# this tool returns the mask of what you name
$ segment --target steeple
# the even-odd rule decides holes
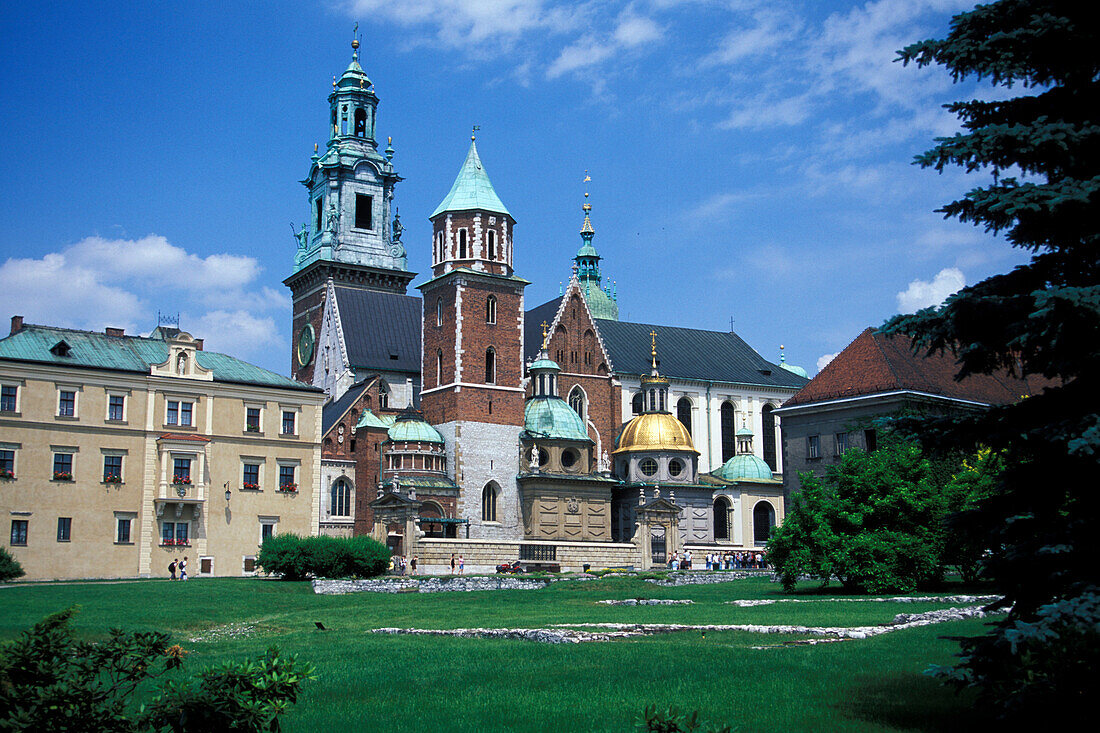
[[[481,211],[497,213],[511,216],[497,195],[481,162],[476,145],[476,136],[471,134],[471,143],[465,160],[454,182],[450,191],[429,218],[433,219],[438,215],[449,212]]]
[[[599,266],[601,258],[592,243],[595,232],[591,220],[592,207],[588,200],[589,194],[587,184],[592,180],[586,169],[584,181],[585,186],[583,210],[584,217],[580,233],[582,244],[574,259],[574,270],[593,317],[614,320],[618,320],[617,294],[613,293],[610,286],[605,290],[601,284],[602,277]]]

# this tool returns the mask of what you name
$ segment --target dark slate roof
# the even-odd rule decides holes
[[[597,319],[596,324],[611,359],[614,372],[622,374],[648,374],[651,369],[651,332],[656,331],[659,370],[662,375],[670,377],[776,387],[802,388],[808,381],[764,359],[735,333]]]
[[[525,360],[532,360],[536,359],[541,347],[542,339],[542,330],[541,325],[544,321],[548,324],[552,323],[562,300],[562,295],[552,300],[526,312],[524,323],[524,348]]]
[[[0,359],[51,364],[60,366],[99,369],[149,374],[151,365],[166,363],[170,349],[163,337],[158,337],[158,333],[171,336],[179,333],[178,329],[155,331],[152,337],[130,336],[109,336],[104,333],[29,324],[25,324],[22,329],[0,340]],[[225,354],[206,351],[196,351],[196,360],[199,366],[212,372],[214,381],[219,382],[248,384],[320,392],[319,388],[299,382]],[[62,340],[71,347],[67,356],[58,356],[50,350]]]
[[[375,378],[371,377],[352,385],[339,399],[327,402],[322,409],[322,435],[327,435],[329,431],[355,402]]]
[[[335,290],[348,356],[352,366],[383,371],[397,371],[419,373],[421,366],[421,299],[413,296],[349,288],[337,286]]]
[[[913,391],[993,405],[1015,402],[1023,396],[1036,394],[1052,383],[1044,379],[1032,377],[1022,379],[1010,376],[1004,371],[991,375],[972,375],[961,381],[954,380],[959,367],[955,357],[946,352],[931,356],[914,353],[909,338],[902,336],[886,336],[868,327],[801,390],[783,405],[788,407],[828,400],[899,391]]]

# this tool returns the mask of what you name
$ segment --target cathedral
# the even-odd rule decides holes
[[[431,273],[410,273],[395,190],[401,179],[394,167],[392,145],[379,152],[377,129],[378,95],[360,64],[355,40],[351,62],[329,93],[329,138],[325,151],[315,151],[304,184],[308,192],[309,222],[295,233],[297,249],[287,284],[293,300],[292,377],[320,388],[329,396],[322,415],[321,532],[336,535],[371,534],[398,554],[417,557],[425,572],[445,572],[457,555],[473,570],[489,570],[502,561],[518,559],[562,569],[662,566],[673,553],[759,548],[785,512],[776,408],[808,382],[799,367],[767,361],[735,334],[620,321],[616,289],[603,282],[587,191],[577,254],[559,298],[527,309],[524,280],[516,270],[516,222],[490,181],[473,136],[452,186],[431,214],[432,240],[408,245],[430,250]]]

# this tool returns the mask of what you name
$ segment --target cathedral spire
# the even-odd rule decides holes
[[[595,232],[591,220],[592,205],[588,201],[589,196],[588,185],[592,179],[587,169],[583,181],[585,188],[582,209],[584,217],[580,233],[582,244],[574,259],[574,271],[593,316],[597,318],[618,320],[618,308],[615,298],[601,287],[602,276],[599,265],[601,258],[592,243]]]

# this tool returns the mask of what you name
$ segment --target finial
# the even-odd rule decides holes
[[[316,142],[314,145],[314,153],[316,154],[318,151],[318,145]]]
[[[780,347],[779,347],[781,351],[780,356],[780,364],[783,364],[785,361],[784,345],[780,345]]]
[[[337,85],[337,79],[336,75],[333,75],[333,79],[332,84],[334,90],[336,89]]]
[[[547,341],[549,324],[544,320],[541,325],[542,327],[543,342],[542,343],[542,350],[546,352],[547,346]]]
[[[478,125],[473,125],[472,127],[471,140],[472,142],[476,140],[476,132],[480,130],[480,126]]]
[[[655,375],[657,372],[657,362],[656,339],[657,334],[655,330],[650,332],[651,338],[651,346],[652,364],[652,368]]]
[[[358,38],[358,22],[356,22],[353,31],[353,39],[351,44],[353,49],[353,60],[358,60],[358,49],[360,45]]]
[[[392,136],[388,136],[387,141],[387,147],[384,152],[388,161],[392,161],[393,156],[395,151],[392,145]]]

